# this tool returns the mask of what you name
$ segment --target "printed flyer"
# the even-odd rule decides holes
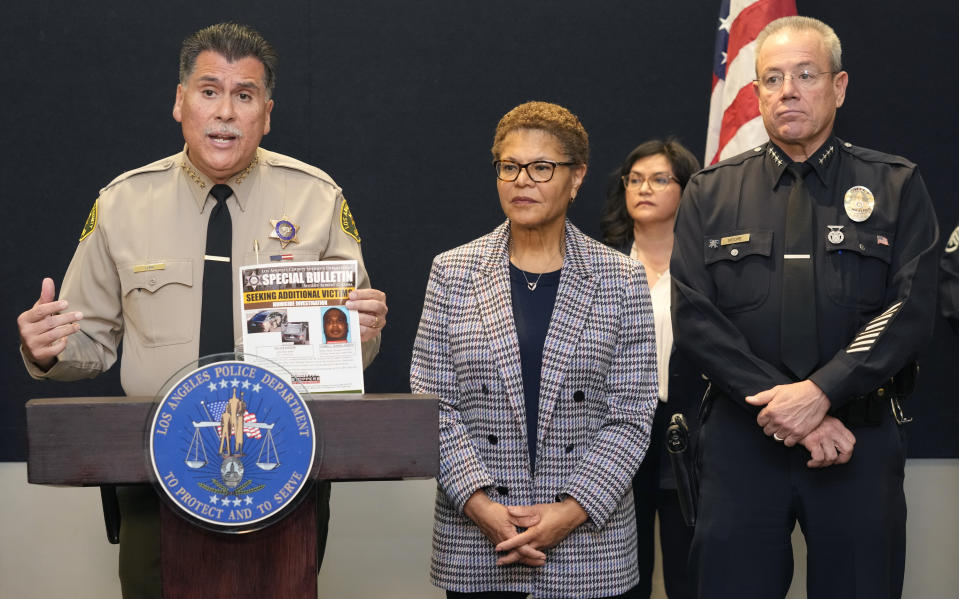
[[[256,363],[259,356],[283,366],[311,393],[349,392],[364,393],[364,388],[359,320],[358,313],[344,306],[357,281],[357,262],[353,260],[307,262],[278,262],[241,267],[239,272],[241,285],[241,312],[245,321],[243,343],[248,362]]]

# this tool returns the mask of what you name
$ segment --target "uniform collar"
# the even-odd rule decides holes
[[[189,160],[187,153],[187,145],[185,144],[183,150],[179,156],[177,162],[186,180],[189,188],[198,206],[198,210],[202,213],[211,189],[214,183]],[[251,194],[260,169],[256,168],[263,162],[262,149],[258,147],[256,154],[252,162],[243,171],[232,177],[226,182],[231,188],[241,211],[245,211],[246,205]]]
[[[806,162],[810,165],[821,181],[825,186],[833,166],[837,163],[835,159],[841,142],[833,135],[830,136],[810,157]],[[766,169],[770,176],[771,185],[774,189],[781,180],[789,164],[793,162],[789,156],[778,146],[774,142],[770,141],[766,143],[764,160]]]

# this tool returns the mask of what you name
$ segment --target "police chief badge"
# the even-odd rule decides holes
[[[845,211],[848,217],[855,222],[863,222],[871,216],[875,206],[875,200],[874,196],[870,190],[864,186],[856,185],[847,190],[844,196],[844,205]]]
[[[159,493],[178,514],[203,527],[224,532],[247,532],[269,525],[286,515],[307,486],[317,447],[313,422],[306,403],[287,381],[265,368],[241,361],[214,362],[191,371],[173,384],[156,407],[149,430],[149,457]]]

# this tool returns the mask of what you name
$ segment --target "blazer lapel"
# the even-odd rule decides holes
[[[477,298],[477,307],[485,328],[491,353],[502,375],[511,406],[524,431],[526,424],[519,345],[515,326],[509,278],[509,221],[495,230],[498,235],[492,238],[476,272],[472,275],[474,292]]]
[[[538,443],[542,441],[548,431],[553,411],[559,396],[559,392],[581,337],[591,306],[595,282],[592,276],[590,265],[582,233],[566,221],[566,254],[558,291],[544,347],[539,402]]]

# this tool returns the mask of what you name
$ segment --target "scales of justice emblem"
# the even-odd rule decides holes
[[[163,490],[161,495],[190,520],[217,530],[240,532],[262,527],[278,519],[308,482],[316,447],[312,418],[304,401],[288,383],[267,369],[244,362],[218,362],[192,371],[175,384],[157,406],[150,431],[150,458],[156,486]]]
[[[194,432],[184,462],[190,469],[201,469],[210,462],[201,430],[205,428],[216,427],[219,441],[220,470],[222,481],[213,480],[214,489],[199,482],[198,486],[212,492],[225,495],[256,491],[262,489],[263,485],[249,489],[251,481],[247,481],[240,487],[245,468],[241,458],[247,455],[243,452],[245,435],[261,437],[250,430],[266,429],[265,438],[259,450],[255,463],[256,467],[262,470],[271,471],[279,466],[277,451],[272,432],[274,425],[255,421],[255,414],[251,422],[247,423],[246,418],[249,414],[246,403],[233,388],[232,395],[222,410],[219,421],[214,420],[204,401],[201,403],[208,420],[199,422],[193,421]]]

